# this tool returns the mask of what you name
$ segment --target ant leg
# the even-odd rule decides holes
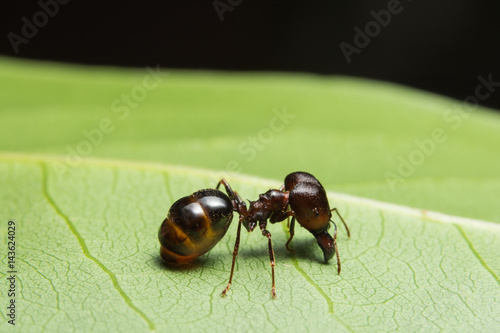
[[[336,213],[339,217],[343,223],[346,229],[348,237],[350,238],[350,231],[346,223],[342,217],[339,213],[337,208],[334,208],[330,211],[335,211]],[[333,224],[333,221],[332,222]]]
[[[334,227],[334,233],[333,240],[333,244],[337,259],[338,270],[338,274],[340,274],[341,270],[341,265],[339,255],[336,238],[337,238],[337,228],[336,224],[332,221],[331,222],[333,223]]]
[[[223,177],[218,183],[215,189],[219,189],[220,185],[222,184],[225,188],[228,195],[233,204],[233,210],[236,211],[241,215],[247,215],[247,210],[245,202],[243,201],[237,192],[233,190],[227,181]]]
[[[234,248],[233,252],[233,256],[231,270],[229,281],[226,287],[221,294],[221,296],[226,296],[232,282],[233,275],[234,271],[236,257],[238,253],[240,241],[240,237],[242,221],[244,217],[240,215],[238,226],[236,239]]]
[[[279,214],[272,214],[270,217],[270,221],[271,223],[275,223],[283,221],[288,218],[287,222],[288,222],[287,225],[289,229],[290,233],[290,237],[285,245],[287,249],[288,250],[292,252],[294,250],[289,248],[289,244],[294,236],[294,230],[295,220],[294,211],[290,211],[278,213]],[[290,215],[292,218],[291,224],[289,221]]]
[[[262,232],[262,235],[268,238],[268,248],[270,261],[272,269],[272,298],[276,298],[275,276],[275,264],[274,253],[272,245],[271,234],[266,228],[266,221],[259,221],[259,226]]]
[[[289,244],[293,238],[294,236],[295,217],[296,216],[293,216],[291,222],[289,226],[290,237],[286,243],[285,245],[287,250],[293,252],[294,252],[294,250],[289,248]]]
[[[239,195],[236,191],[233,191],[227,180],[223,178],[218,183],[216,187],[218,190],[221,184],[225,187],[227,193],[230,198],[231,199],[236,200],[238,203],[243,202]]]

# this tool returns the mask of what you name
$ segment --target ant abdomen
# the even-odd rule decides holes
[[[182,198],[176,201],[171,207],[166,218],[161,225],[158,234],[161,247],[160,253],[163,259],[169,263],[183,263],[191,261],[211,250],[224,235],[228,229],[233,217],[233,208],[231,200],[221,191],[214,189],[204,189]]]

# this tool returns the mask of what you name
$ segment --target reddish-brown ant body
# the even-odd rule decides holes
[[[232,282],[236,258],[239,248],[241,228],[242,223],[249,232],[253,231],[258,224],[263,236],[268,238],[269,253],[272,270],[272,296],[276,298],[275,278],[274,269],[275,265],[274,254],[271,238],[271,233],[266,229],[268,220],[272,223],[280,222],[292,217],[289,227],[290,235],[285,247],[290,250],[289,245],[294,235],[295,220],[314,235],[323,252],[325,261],[330,260],[336,252],[338,272],[342,271],[336,241],[337,228],[335,223],[331,220],[333,211],[337,214],[343,223],[350,238],[350,232],[345,222],[336,209],[331,209],[324,188],[316,178],[307,172],[295,172],[288,175],[285,179],[284,185],[279,189],[271,189],[260,195],[258,200],[251,201],[248,209],[236,191],[233,191],[228,182],[224,179],[218,182],[217,189],[201,190],[179,200],[173,204],[167,217],[162,224],[159,231],[159,237],[161,245],[161,254],[164,260],[171,263],[180,263],[190,261],[207,252],[223,237],[228,228],[233,216],[233,210],[239,214],[239,219],[229,282],[221,295],[226,295]],[[333,237],[327,232],[331,221],[335,228]],[[220,184],[224,186],[228,196],[218,190]]]

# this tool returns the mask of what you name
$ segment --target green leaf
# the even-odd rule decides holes
[[[22,331],[235,331],[279,330],[378,331],[500,331],[500,216],[498,205],[500,158],[498,151],[500,121],[497,114],[481,108],[467,108],[459,102],[392,85],[345,78],[319,78],[309,75],[204,73],[170,71],[153,90],[143,87],[152,70],[123,70],[0,60],[0,151],[1,250],[7,252],[8,220],[16,222],[16,328]],[[236,223],[217,246],[188,269],[173,269],[161,263],[156,233],[172,202],[201,188],[214,187],[221,176],[226,176],[243,198],[253,200],[266,189],[279,187],[286,174],[300,169],[315,174],[329,192],[330,204],[338,208],[352,230],[349,240],[340,224],[338,243],[343,272],[337,276],[335,261],[325,264],[312,235],[297,227],[292,254],[283,247],[288,237],[286,223],[270,225],[276,257],[277,300],[270,299],[271,278],[266,239],[259,232],[243,233],[233,284],[227,298],[219,297],[229,278]],[[399,175],[400,158],[417,157],[420,150],[425,157],[408,176]],[[1,275],[6,282],[0,294],[1,304],[8,305],[8,257],[3,255]],[[447,138],[425,154],[426,140],[440,127]],[[123,94],[139,97],[126,111],[120,99]],[[391,189],[385,172],[395,173],[402,178]],[[447,117],[464,115],[457,129]],[[2,329],[9,319],[4,306]],[[240,173],[228,172],[237,167]]]
[[[499,318],[500,227],[496,224],[457,218],[331,193],[330,197],[352,228],[352,239],[347,239],[344,230],[339,229],[339,249],[343,266],[342,275],[337,275],[334,261],[328,264],[322,263],[322,254],[309,233],[300,228],[293,242],[296,253],[289,253],[283,248],[287,238],[286,223],[270,226],[277,260],[276,275],[278,300],[270,298],[270,267],[266,251],[267,242],[259,233],[243,234],[234,282],[227,298],[219,296],[228,279],[236,228],[233,224],[226,237],[209,253],[188,269],[172,269],[164,265],[159,258],[156,231],[173,201],[198,189],[215,186],[209,172],[194,169],[117,161],[91,160],[69,170],[61,181],[52,166],[61,159],[14,155],[0,157],[2,193],[1,202],[5,214],[16,222],[18,285],[20,293],[17,298],[19,327],[26,331],[55,331],[196,330],[318,330],[322,328],[351,331],[419,330],[432,331],[447,329],[492,331],[500,327]],[[279,183],[251,177],[236,177],[230,181],[244,198],[256,198],[260,192]]]

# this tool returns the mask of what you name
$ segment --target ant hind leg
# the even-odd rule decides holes
[[[227,194],[233,204],[233,210],[238,212],[241,215],[247,215],[247,210],[245,202],[243,201],[237,192],[233,190],[229,184],[226,179],[222,178],[218,183],[215,189],[219,189],[220,185],[222,184],[225,188]]]
[[[244,217],[240,215],[238,226],[236,239],[234,248],[233,252],[233,256],[231,270],[229,281],[226,287],[221,294],[221,296],[226,296],[227,293],[231,285],[234,272],[236,256],[238,255],[240,241],[241,227],[243,218]]]
[[[218,183],[216,187],[218,190],[221,184],[224,186],[227,193],[230,199],[235,200],[239,203],[242,202],[243,202],[238,193],[232,189],[227,180],[223,178]]]

